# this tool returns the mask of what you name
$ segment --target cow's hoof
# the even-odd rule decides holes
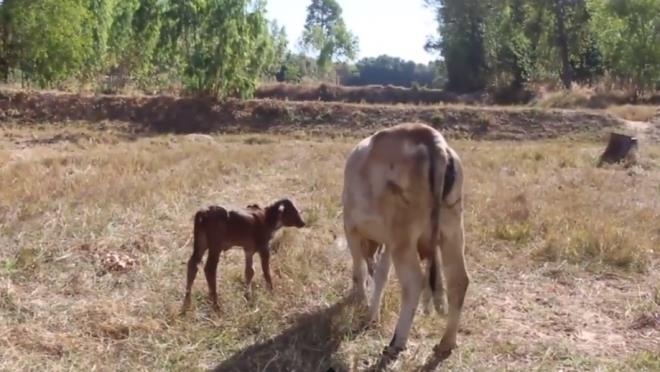
[[[451,340],[448,340],[443,338],[439,344],[434,347],[434,352],[438,355],[448,357],[457,346],[456,342]]]
[[[433,307],[433,305],[430,300],[424,302],[422,307],[423,313],[426,316],[430,315],[432,311]]]
[[[369,318],[371,319],[367,319],[364,324],[365,324],[364,328],[367,329],[377,329],[380,325],[380,321],[377,317],[377,319],[373,319]]]
[[[448,313],[448,307],[445,300],[443,299],[434,299],[433,304],[437,313],[442,316],[446,316]]]
[[[406,350],[406,346],[393,346],[389,345],[384,348],[382,353],[384,357],[395,359],[399,355]]]

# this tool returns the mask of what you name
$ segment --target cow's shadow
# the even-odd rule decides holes
[[[349,367],[338,360],[333,360],[333,355],[339,348],[341,341],[355,337],[363,328],[354,328],[345,323],[346,316],[352,308],[350,298],[346,297],[330,307],[311,313],[301,315],[292,327],[285,330],[280,334],[264,342],[249,346],[239,351],[211,370],[217,372],[240,371],[333,371],[350,371]]]

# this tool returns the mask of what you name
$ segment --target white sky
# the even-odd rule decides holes
[[[359,39],[359,54],[357,59],[365,57],[373,57],[383,54],[423,63],[436,59],[437,55],[426,53],[423,48],[427,36],[436,34],[436,26],[433,10],[425,7],[422,0],[337,0],[343,11],[343,17],[347,26]],[[277,20],[280,26],[285,26],[289,42],[289,48],[297,51],[297,41],[301,35],[306,16],[306,9],[312,0],[267,0],[267,18]]]

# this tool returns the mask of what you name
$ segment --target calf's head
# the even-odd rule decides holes
[[[288,227],[294,227],[301,228],[306,225],[300,214],[299,210],[296,207],[291,200],[285,198],[279,200],[272,204],[270,208],[273,212],[276,223],[277,226]]]

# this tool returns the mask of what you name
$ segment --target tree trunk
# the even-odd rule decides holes
[[[613,132],[610,135],[609,142],[606,148],[600,157],[598,167],[602,166],[605,163],[611,164],[619,162],[622,160],[634,161],[635,159],[638,148],[638,139],[630,136]]]
[[[554,6],[556,22],[556,31],[557,45],[559,49],[560,57],[562,65],[562,69],[561,78],[565,88],[570,89],[572,85],[572,73],[569,59],[568,42],[568,37],[565,28],[565,0],[554,0]]]

